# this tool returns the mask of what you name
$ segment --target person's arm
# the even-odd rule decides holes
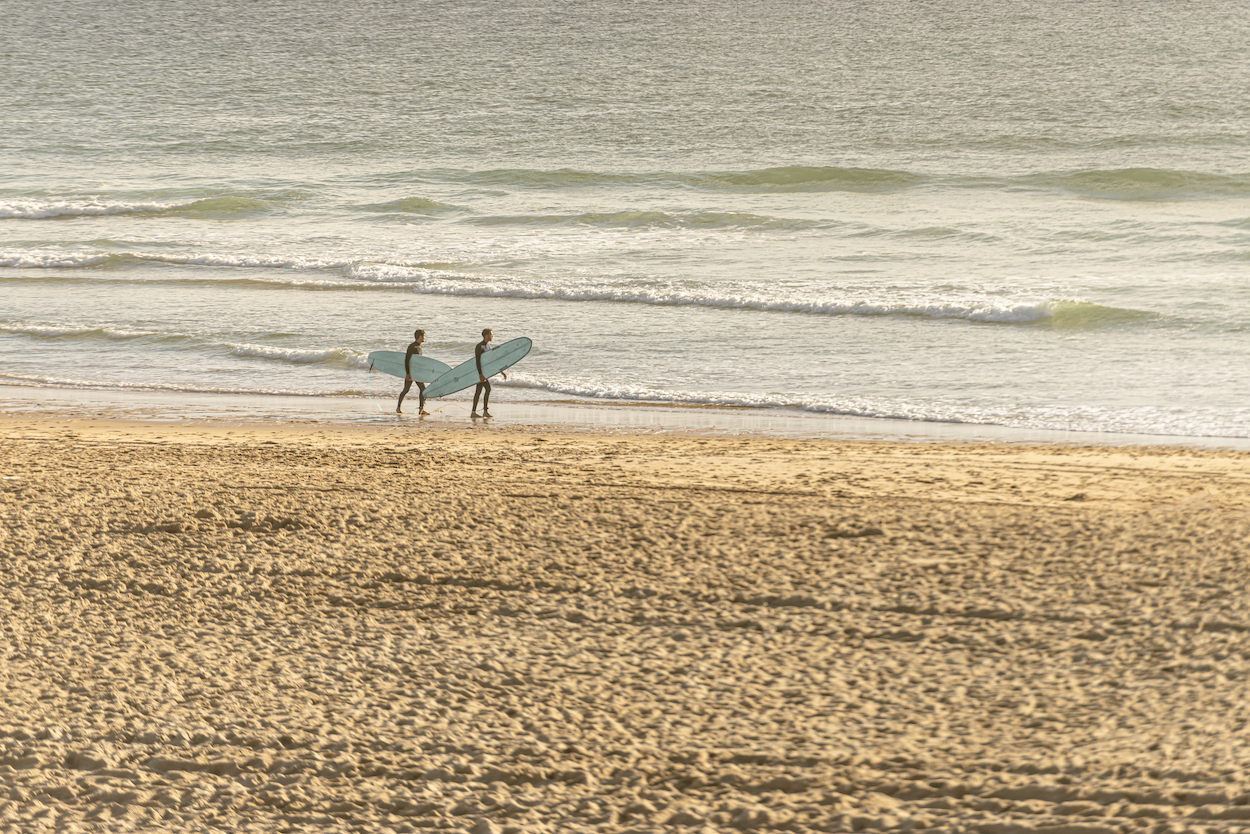
[[[409,348],[405,355],[404,368],[405,366],[405,378],[407,381],[411,381],[410,363],[410,359],[413,354],[412,348]]]
[[[481,345],[478,345],[475,349],[475,357],[476,365],[479,376],[479,381],[485,382],[486,378],[483,374],[481,364],[481,356],[483,352]]]

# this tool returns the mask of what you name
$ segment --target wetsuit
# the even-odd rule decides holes
[[[402,402],[413,384],[411,377],[410,362],[411,357],[422,353],[421,343],[414,341],[407,348],[404,365],[406,376],[405,383],[397,404],[397,412],[402,409]],[[425,395],[424,393],[426,385],[422,382],[416,382],[419,392],[419,412],[424,412]]]
[[[478,382],[475,390],[472,411],[477,412],[478,398],[482,396],[482,409],[484,413],[489,411],[489,402],[491,387],[489,380]],[[492,348],[488,341],[484,340],[475,346],[475,359],[480,381],[484,375],[482,371],[481,360],[482,354]]]

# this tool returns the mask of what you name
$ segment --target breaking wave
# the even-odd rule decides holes
[[[116,329],[103,327],[44,325],[0,325],[0,333],[46,339],[70,339],[93,340],[100,339],[126,341],[161,335],[155,331]]]
[[[141,214],[221,218],[240,217],[268,211],[275,207],[275,202],[244,196],[217,196],[183,201],[128,200],[91,197],[61,198],[63,199],[19,197],[0,198],[0,219],[47,219]]]
[[[791,294],[768,291],[760,287],[711,284],[693,287],[667,283],[618,282],[592,285],[561,285],[532,281],[441,278],[422,276],[413,278],[413,291],[422,294],[556,300],[574,302],[611,302],[682,307],[699,307],[832,316],[910,316],[934,319],[960,319],[972,322],[1008,324],[1046,324],[1058,328],[1083,329],[1157,318],[1157,314],[1136,310],[1115,308],[1075,299],[1050,299],[1019,301],[983,296],[941,298],[915,294],[881,298],[829,297],[825,291],[802,291]],[[373,276],[378,280],[396,282],[403,279],[393,269],[375,267],[355,269],[355,277]]]
[[[833,316],[907,316],[1003,324],[1036,324],[1068,329],[1086,329],[1162,318],[1158,313],[1102,305],[1078,299],[1013,299],[971,292],[938,293],[880,288],[860,290],[807,287],[777,287],[767,284],[673,282],[619,279],[594,282],[564,282],[512,277],[478,278],[428,266],[302,258],[205,254],[177,256],[130,253],[38,253],[0,254],[0,265],[86,267],[141,262],[272,269],[296,275],[261,279],[248,277],[200,280],[201,284],[346,290],[407,289],[417,294],[492,298],[538,299],[571,302],[617,303]],[[317,272],[332,272],[336,277],[308,275]],[[139,283],[153,283],[159,279],[144,276]],[[196,283],[195,279],[177,278],[179,284]]]
[[[50,323],[11,323],[0,325],[0,334],[5,334],[42,340],[73,341],[87,343],[103,340],[120,341],[148,340],[176,350],[204,354],[223,353],[242,358],[258,359],[294,365],[322,365],[334,368],[367,370],[369,366],[366,353],[346,347],[310,348],[254,343],[220,342],[182,333],[171,333],[148,330],[130,330],[105,327]]]
[[[259,344],[226,343],[231,355],[246,358],[254,358],[296,365],[323,365],[340,368],[369,369],[366,355],[359,351],[347,348],[333,348],[315,349],[284,347]]]

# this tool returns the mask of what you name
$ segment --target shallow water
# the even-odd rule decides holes
[[[52,10],[24,1],[7,3],[9,59],[0,68],[0,383],[9,386],[229,395],[261,418],[265,396],[311,395],[375,413],[365,394],[399,386],[366,372],[369,350],[403,349],[416,326],[428,331],[427,354],[453,364],[468,357],[482,327],[535,339],[535,351],[496,387],[495,403],[581,399],[741,405],[774,410],[1045,430],[1250,438],[1250,169],[1246,149],[1249,20],[1238,5],[963,4],[923,10],[906,3],[764,4],[744,13],[737,4],[590,3],[362,5],[348,11],[327,3],[134,4],[124,11],[71,1]]]

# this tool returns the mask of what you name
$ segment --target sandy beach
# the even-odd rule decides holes
[[[419,426],[169,424],[17,417],[0,420],[0,831],[418,831],[841,831],[917,829],[987,834],[1250,830],[1250,453],[1192,449],[901,443],[578,431],[528,427],[425,429]]]

